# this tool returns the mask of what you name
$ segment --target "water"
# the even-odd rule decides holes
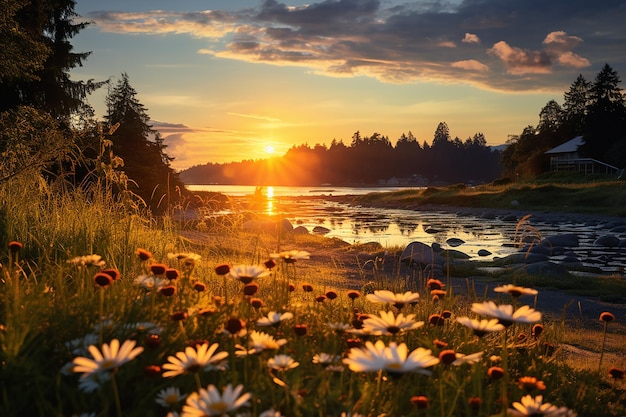
[[[519,251],[515,245],[524,229],[518,230],[517,220],[527,213],[520,213],[512,220],[485,210],[450,211],[444,210],[410,210],[357,207],[322,198],[324,196],[357,195],[369,193],[400,190],[408,187],[324,187],[267,187],[260,211],[289,220],[295,226],[302,226],[313,234],[320,227],[330,230],[323,236],[339,238],[351,244],[377,242],[385,248],[404,247],[415,240],[430,245],[436,243],[447,249],[455,249],[463,252],[475,260],[489,261],[496,257],[502,257]],[[574,249],[576,255],[588,266],[598,266],[608,272],[622,270],[626,264],[626,252],[622,249],[609,249],[593,245],[593,241],[600,235],[607,233],[600,223],[567,217],[533,215],[528,224],[544,237],[562,233],[576,233],[579,237],[580,247]],[[193,191],[213,191],[236,197],[253,196],[256,186],[196,185],[188,188]],[[447,243],[450,238],[462,239],[465,243],[456,248]],[[481,249],[488,251],[489,255],[478,255]]]

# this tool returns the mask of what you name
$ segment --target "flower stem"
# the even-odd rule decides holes
[[[598,373],[602,372],[601,371],[601,366],[603,358],[606,340],[607,329],[608,323],[607,321],[604,321],[603,336],[599,361],[598,368]]]
[[[120,400],[117,384],[115,376],[115,372],[111,372],[111,381],[113,390],[114,400],[116,408],[116,412],[118,417],[122,417],[121,403]]]

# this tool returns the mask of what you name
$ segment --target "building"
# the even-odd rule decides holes
[[[574,171],[583,172],[586,174],[618,174],[621,170],[616,167],[592,158],[583,158],[579,156],[578,149],[584,142],[583,136],[578,136],[544,153],[550,156],[550,169],[553,171]]]

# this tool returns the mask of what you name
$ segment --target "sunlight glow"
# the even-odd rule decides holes
[[[265,152],[269,154],[273,154],[275,151],[275,150],[274,146],[270,145],[266,145],[268,146],[265,146]]]

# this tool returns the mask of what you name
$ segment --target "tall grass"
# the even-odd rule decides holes
[[[600,374],[592,367],[574,369],[564,349],[568,334],[580,334],[574,323],[543,321],[544,333],[532,335],[532,324],[513,324],[504,332],[478,337],[455,320],[462,316],[475,317],[470,303],[482,301],[491,294],[455,294],[447,284],[437,297],[431,296],[427,275],[400,276],[400,271],[385,275],[381,267],[355,294],[334,272],[332,264],[320,269],[302,268],[307,259],[288,262],[279,259],[268,275],[256,279],[257,293],[246,295],[250,288],[216,268],[221,264],[263,265],[276,250],[298,249],[298,237],[254,234],[222,226],[216,236],[203,224],[203,231],[189,230],[195,222],[178,223],[171,218],[156,220],[127,209],[106,194],[89,189],[59,194],[43,181],[22,178],[2,185],[0,191],[1,235],[4,242],[19,241],[24,247],[12,253],[6,244],[0,250],[3,265],[0,286],[0,416],[60,416],[88,415],[161,416],[180,412],[186,399],[173,403],[171,409],[157,404],[156,397],[163,389],[176,386],[185,397],[208,387],[241,386],[252,396],[248,404],[226,415],[338,416],[342,415],[393,416],[500,416],[525,395],[543,395],[544,401],[574,410],[581,416],[626,416],[626,394],[623,380],[608,378],[609,367],[624,368],[623,350],[607,351]],[[426,347],[436,357],[449,350],[466,355],[483,352],[477,363],[438,364],[427,369],[433,373],[352,372],[341,361],[354,353],[350,348],[379,340],[406,344],[409,350]],[[144,350],[137,358],[115,369],[113,378],[104,378],[90,389],[80,388],[81,376],[71,370],[74,357],[92,357],[86,348],[115,340],[135,340]],[[164,379],[161,372],[169,357],[204,342],[219,344],[217,352],[228,352],[226,361],[196,372]],[[409,315],[425,324],[418,329],[379,336],[366,334],[358,329],[364,314],[378,315],[380,310]],[[379,289],[420,292],[420,302],[401,307],[372,302],[365,295]],[[69,262],[75,257],[100,254],[108,267],[120,271],[121,278],[104,287],[94,285],[94,276],[104,267]],[[236,355],[249,347],[252,331],[260,331],[287,342],[278,348],[246,355]],[[152,268],[162,263],[180,273],[176,279],[163,281],[173,292],[141,288],[136,279],[164,278]],[[293,313],[293,318],[262,328],[255,323],[272,311]],[[267,362],[278,354],[288,355],[300,364],[290,369],[272,369]],[[487,372],[493,365],[506,370],[500,380]],[[498,303],[520,305],[525,302],[500,296]],[[520,384],[521,377],[536,377],[542,384]],[[147,261],[137,256],[138,247],[153,255]],[[326,352],[329,362],[315,363],[313,359]],[[610,335],[615,322],[607,326]],[[232,327],[240,322],[242,331]]]

